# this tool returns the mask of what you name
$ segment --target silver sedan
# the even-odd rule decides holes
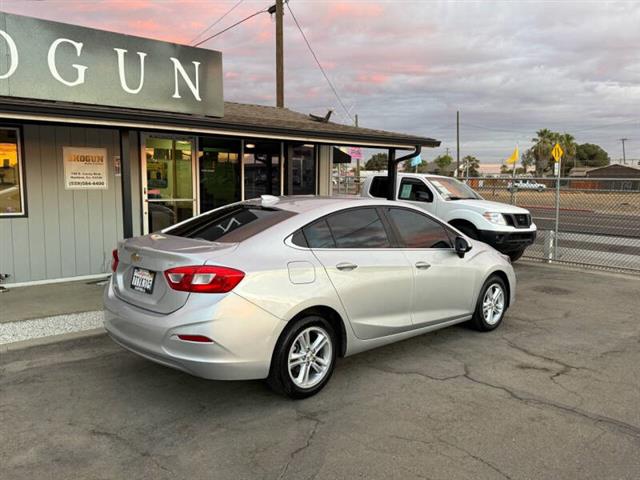
[[[460,232],[418,208],[386,200],[309,197],[267,197],[236,203],[203,214],[157,233],[122,241],[113,253],[113,274],[105,293],[105,327],[111,337],[123,347],[147,359],[208,379],[266,379],[273,389],[297,399],[316,394],[329,381],[338,357],[343,357],[465,321],[480,331],[490,331],[499,326],[514,298],[516,276],[507,258],[483,243],[469,239]]]

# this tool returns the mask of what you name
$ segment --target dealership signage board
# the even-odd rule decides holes
[[[222,58],[221,52],[163,42],[0,12],[0,95],[25,98],[60,101],[223,117]]]
[[[70,190],[100,190],[108,188],[108,183],[107,150],[104,148],[93,148],[63,147],[65,189]]]

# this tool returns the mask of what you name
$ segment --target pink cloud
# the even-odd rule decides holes
[[[380,74],[370,74],[362,73],[358,74],[356,78],[358,82],[369,84],[379,85],[387,83],[390,78],[390,75]]]

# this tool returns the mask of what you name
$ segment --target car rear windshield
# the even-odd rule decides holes
[[[241,242],[297,214],[296,213],[279,209],[263,207],[252,205],[234,205],[207,213],[194,218],[188,221],[165,230],[167,234],[184,237],[226,243],[234,243]]]

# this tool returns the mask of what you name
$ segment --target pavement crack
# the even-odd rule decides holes
[[[148,451],[139,449],[137,446],[127,439],[116,433],[97,429],[98,428],[93,428],[88,431],[92,435],[106,438],[117,443],[120,443],[128,449],[136,453],[142,457],[147,458],[160,469],[169,473],[173,476],[176,474],[170,469],[163,465]]]
[[[282,480],[286,475],[289,468],[295,457],[310,447],[311,444],[319,426],[322,422],[318,419],[311,415],[307,413],[299,411],[296,411],[296,414],[301,418],[313,422],[313,425],[306,439],[305,444],[292,451],[289,456],[289,460],[287,462],[283,467],[279,476],[278,475],[278,480]]]
[[[397,375],[413,375],[418,376],[432,380],[444,382],[447,381],[462,377],[464,377],[464,374],[458,374],[447,376],[440,377],[428,374],[415,370],[400,370],[388,367],[372,366],[367,366],[367,368]]]
[[[464,453],[473,459],[485,465],[503,477],[509,480],[512,480],[512,477],[487,460],[463,448],[440,437],[436,437],[439,442]]]
[[[521,352],[525,354],[541,360],[549,362],[554,363],[563,367],[564,368],[553,377],[556,377],[562,375],[572,370],[592,370],[587,367],[573,365],[564,361],[545,355],[532,351],[528,349],[517,344],[511,340],[505,337],[503,337],[506,343],[512,348]]]
[[[640,427],[609,417],[604,416],[590,412],[574,407],[542,398],[533,396],[526,396],[507,387],[478,379],[472,376],[468,366],[465,364],[465,372],[464,377],[470,381],[493,389],[501,391],[507,394],[512,398],[523,403],[536,406],[547,407],[585,419],[598,424],[603,424],[612,428],[637,440],[640,440]]]

